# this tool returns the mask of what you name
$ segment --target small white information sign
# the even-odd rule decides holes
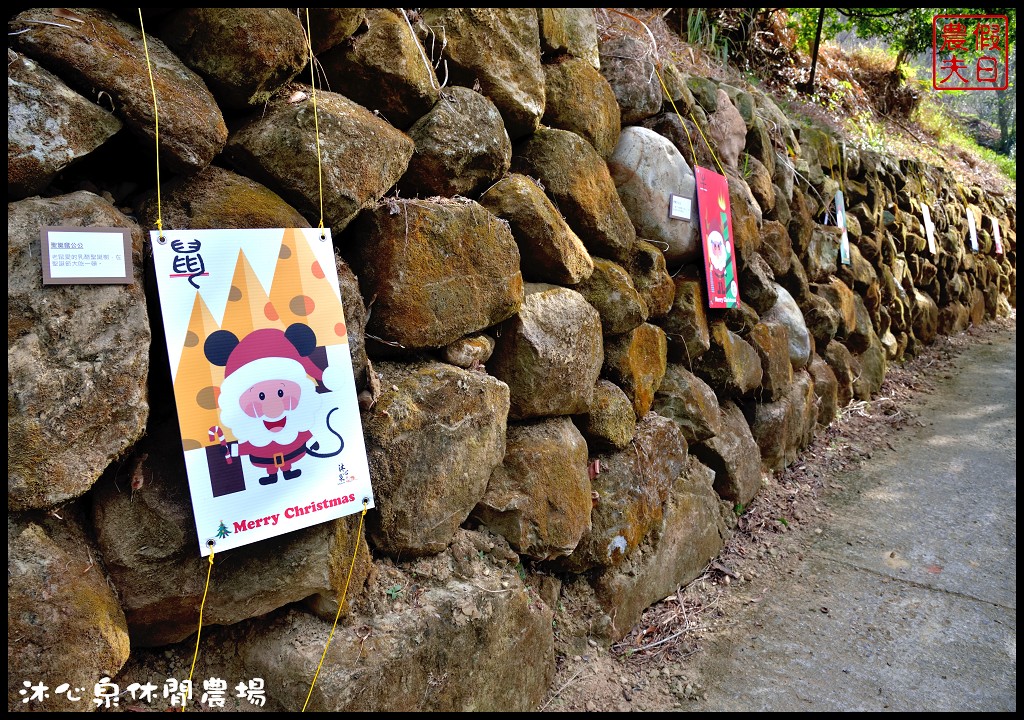
[[[973,213],[968,207],[966,215],[968,223],[970,244],[973,253],[979,253],[979,245],[975,218]]]
[[[932,255],[937,255],[937,247],[934,233],[935,227],[931,219],[929,205],[922,203],[923,222],[929,249]]]
[[[678,195],[670,194],[669,217],[673,219],[686,220],[691,220],[692,212],[692,199]]]
[[[133,283],[132,248],[130,230],[121,228],[43,227],[41,233],[41,247],[43,284],[129,284]]]

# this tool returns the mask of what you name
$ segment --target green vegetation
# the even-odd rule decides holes
[[[965,132],[957,120],[953,119],[942,103],[931,97],[926,97],[917,109],[913,119],[928,135],[946,145],[953,146],[967,153],[979,156],[983,160],[997,166],[1001,172],[1012,180],[1016,181],[1016,158],[979,145],[975,139]]]

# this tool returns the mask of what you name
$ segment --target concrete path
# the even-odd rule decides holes
[[[969,347],[958,359],[959,372],[936,383],[936,391],[913,409],[925,426],[894,434],[889,448],[873,448],[871,460],[835,481],[844,488],[828,500],[835,520],[809,543],[796,567],[761,604],[749,605],[733,626],[744,629],[706,646],[701,681],[709,699],[685,704],[688,711],[1016,711],[1016,349],[1015,328]]]

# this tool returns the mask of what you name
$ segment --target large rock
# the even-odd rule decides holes
[[[176,643],[195,633],[202,606],[204,625],[230,625],[315,595],[322,595],[333,617],[355,551],[357,516],[318,525],[232,550],[227,561],[215,561],[210,582],[214,591],[208,594],[203,607],[205,575],[197,572],[199,545],[177,423],[173,419],[152,429],[129,463],[122,464],[114,477],[104,479],[93,494],[92,521],[107,569],[124,609],[133,645],[148,647]],[[363,551],[358,560],[355,587],[359,587],[369,570],[370,556],[361,542]]]
[[[307,228],[311,225],[298,211],[270,189],[242,175],[211,165],[198,173],[173,179],[162,186],[159,207],[155,190],[147,194],[138,204],[136,210],[143,227],[157,227],[157,220],[161,218],[164,228]]]
[[[762,465],[765,470],[780,471],[792,464],[798,457],[800,451],[812,440],[817,421],[817,401],[811,377],[806,370],[800,370],[795,375],[794,381],[785,395],[772,402],[760,403],[755,406],[751,427],[751,433],[761,452]]]
[[[417,147],[398,186],[399,190],[407,195],[452,197],[458,195],[473,197],[501,178],[508,170],[511,160],[511,144],[497,108],[487,97],[470,89],[456,86],[442,90],[439,101],[407,131]]]
[[[763,214],[744,179],[727,175],[730,197],[730,208],[732,215],[731,222],[732,226],[734,243],[739,262],[744,263],[748,257],[760,250],[761,240],[760,228],[763,222]]]
[[[147,390],[151,336],[142,284],[142,232],[136,224],[101,198],[85,191],[53,198],[32,198],[8,204],[8,510],[47,508],[85,493],[113,461],[122,456],[143,433],[148,415]],[[39,258],[40,227],[120,227],[132,231],[132,269],[134,280],[131,284],[70,284],[43,286]]]
[[[629,332],[647,320],[649,312],[646,303],[637,290],[629,273],[620,265],[612,261],[599,258],[593,258],[594,271],[587,279],[573,286],[599,313],[603,330],[607,335],[616,335]]]
[[[371,299],[372,313],[366,330],[377,337],[410,348],[442,347],[462,336],[496,324],[517,312],[524,297],[518,250],[509,227],[474,201],[463,199],[437,201],[389,200],[379,204],[361,217],[354,232],[360,239],[348,258],[359,279],[364,296]]]
[[[366,31],[354,35],[349,42],[340,43],[317,57],[328,87],[369,109],[380,113],[386,120],[399,129],[406,129],[429,111],[438,100],[441,87],[434,70],[417,38],[400,10],[388,8],[366,8]]]
[[[836,419],[838,411],[838,381],[835,374],[829,365],[819,356],[815,352],[807,368],[813,381],[814,392],[817,398],[817,421],[820,426],[827,427]]]
[[[160,133],[159,151],[163,170],[173,172],[194,172],[207,166],[224,147],[229,133],[219,108],[205,83],[156,37],[147,37],[148,55],[139,28],[120,19],[109,10],[81,8],[72,11],[42,8],[25,10],[9,23],[12,40],[18,48],[54,72],[86,97],[108,97],[117,115],[142,142],[146,153],[155,152],[156,125],[150,71],[157,89]]]
[[[543,701],[554,675],[553,610],[523,583],[515,569],[515,556],[505,545],[501,552],[489,535],[460,530],[450,550],[437,557],[394,566],[378,565],[377,579],[370,591],[375,601],[364,614],[332,632],[332,625],[294,610],[254,627],[225,637],[220,643],[236,646],[246,668],[267,683],[267,709],[283,712],[306,706],[313,712],[531,712]],[[314,686],[309,681],[322,659],[323,664]],[[388,593],[401,593],[392,601]]]
[[[812,231],[806,253],[806,269],[809,280],[813,282],[825,282],[837,269],[838,255],[841,237],[841,230],[835,227],[815,224]]]
[[[687,441],[692,444],[706,440],[716,435],[721,428],[721,415],[718,399],[711,387],[680,364],[670,363],[667,367],[663,378],[655,394],[652,410],[663,416],[673,420],[680,426]]]
[[[89,544],[80,528],[67,522],[50,529],[35,523],[8,519],[8,628],[9,634],[8,667],[9,684],[8,695],[9,711],[38,709],[36,705],[27,705],[26,684],[40,684],[56,689],[61,682],[70,685],[71,693],[47,693],[45,710],[69,712],[95,709],[90,695],[75,689],[90,689],[103,677],[115,677],[129,657],[130,645],[125,617],[114,592],[108,584],[102,566],[95,563]],[[69,700],[72,695],[80,699],[76,702]]]
[[[623,390],[609,380],[599,379],[595,385],[590,410],[573,418],[587,440],[588,446],[596,451],[621,450],[631,442],[636,433],[636,418],[632,403]]]
[[[506,539],[517,553],[539,560],[548,560],[568,555],[574,550],[584,533],[589,530],[592,505],[590,481],[587,470],[587,442],[570,419],[565,417],[507,427],[505,460],[492,473],[484,496],[472,512],[472,517]]]
[[[761,320],[767,322],[776,322],[786,327],[789,335],[789,356],[794,370],[800,369],[806,366],[809,361],[812,350],[811,343],[811,337],[799,307],[793,297],[786,289],[777,285],[778,300],[775,305],[769,310],[761,315]]]
[[[745,180],[755,200],[765,216],[771,215],[774,211],[776,199],[775,188],[772,182],[771,175],[765,165],[754,156],[743,153],[741,163],[741,169]]]
[[[750,344],[737,334],[727,328],[724,321],[715,321],[710,324],[710,349],[699,357],[694,364],[694,372],[704,380],[722,397],[728,398],[744,396],[761,386],[763,372],[759,355]]]
[[[726,167],[735,171],[738,167],[739,157],[745,146],[747,130],[746,123],[725,91],[719,87],[717,91],[717,99],[716,108],[710,112],[709,123],[709,135],[721,161]]]
[[[826,345],[822,357],[832,371],[836,379],[836,404],[840,410],[848,405],[852,400],[854,396],[853,382],[855,377],[860,374],[860,367],[858,362],[846,347],[836,340]]]
[[[644,610],[701,575],[709,562],[719,555],[729,533],[722,516],[720,500],[713,488],[714,473],[691,456],[674,482],[664,506],[661,521],[650,533],[638,551],[627,557],[623,563],[602,573],[594,582],[596,597],[612,620],[609,630],[613,641],[623,638],[640,619]]]
[[[705,352],[710,349],[710,339],[706,311],[704,307],[705,296],[701,280],[695,277],[693,272],[674,276],[675,296],[672,306],[667,316],[659,321],[660,326],[665,330],[668,343],[668,357],[671,362],[684,363],[688,368],[692,368],[696,360]]]
[[[600,68],[598,32],[594,8],[537,8],[542,46],[545,55],[560,55],[564,53],[576,58],[585,59],[595,70]]]
[[[495,350],[488,369],[497,378],[509,385],[511,407],[509,415],[512,419],[579,414],[589,411],[595,383],[599,376],[604,358],[600,318],[597,311],[576,291],[559,287],[531,286],[519,312],[500,326]]]
[[[652,53],[646,37],[642,39],[628,35],[618,35],[599,42],[600,70],[611,86],[621,110],[622,125],[633,125],[659,112],[662,106],[662,92],[652,60]]]
[[[925,292],[915,289],[912,315],[914,334],[918,339],[925,343],[933,342],[938,332],[939,310],[933,299]]]
[[[479,202],[496,216],[508,222],[520,251],[521,268],[524,279],[533,282],[548,282],[557,284],[574,285],[588,279],[594,271],[594,261],[580,239],[571,229],[536,181],[523,175],[513,173],[492,185],[480,198]]]
[[[739,277],[739,283],[743,290],[743,302],[759,314],[767,312],[776,302],[778,298],[774,274],[760,253],[755,252],[746,257],[740,268]]]
[[[275,98],[264,109],[233,132],[223,154],[239,171],[273,189],[309,218],[320,218],[337,233],[344,229],[360,210],[381,198],[405,172],[415,147],[410,138],[363,107],[336,93],[322,91],[316,92],[316,108],[307,86],[289,98]]]
[[[886,354],[885,350],[877,336],[872,333],[869,345],[861,352],[855,355],[861,371],[853,378],[853,388],[854,396],[859,400],[870,400],[880,392],[883,383],[887,366]]]
[[[657,320],[667,316],[673,305],[676,290],[673,278],[668,272],[664,254],[656,245],[639,238],[634,245],[631,259],[627,262],[626,269],[632,279],[633,283],[648,309],[648,319]]]
[[[637,418],[643,418],[650,409],[655,394],[665,373],[667,360],[667,343],[664,331],[655,325],[644,323],[628,333],[606,339],[604,346],[605,357],[602,373],[623,389],[632,402]]]
[[[816,347],[824,348],[833,338],[837,337],[840,325],[843,321],[839,311],[835,309],[829,301],[820,295],[814,294],[808,294],[800,305],[807,328],[812,337]]]
[[[440,363],[402,364],[383,361],[377,365],[382,391],[373,407],[362,418],[370,470],[374,480],[376,509],[368,518],[367,528],[377,550],[394,557],[413,558],[437,553],[444,549],[485,493],[489,477],[505,456],[505,437],[509,403],[508,385],[488,375]]]
[[[761,468],[760,453],[749,426],[740,408],[732,400],[721,404],[722,425],[718,433],[713,437],[691,446],[691,452],[705,465],[715,471],[714,489],[723,500],[744,506],[748,505],[760,489],[761,481]]]
[[[224,109],[246,109],[266,103],[276,91],[294,78],[310,61],[302,24],[294,11],[288,8],[183,8],[174,10],[162,19],[156,33],[191,69],[203,76],[218,102]]]
[[[311,40],[313,53],[319,58],[327,51],[353,35],[366,24],[367,8],[308,8]]]
[[[537,178],[565,218],[592,254],[622,263],[627,262],[632,245],[636,238],[636,232],[618,194],[605,162],[593,147],[578,135],[570,131],[542,128],[513,149],[512,171]]]
[[[78,94],[57,77],[23,55],[15,54],[13,61],[9,58],[8,75],[8,196],[14,198],[22,198],[43,191],[59,173],[100,146],[121,129],[122,123],[112,114]]]
[[[545,110],[545,79],[541,63],[540,36],[537,12],[535,8],[429,8],[421,13],[422,21],[435,42],[420,35],[424,46],[440,48],[448,70],[451,83],[471,87],[478,82],[482,93],[492,100],[502,115],[509,137],[514,141],[535,131]]]
[[[691,209],[691,216],[687,219],[678,219],[670,216],[671,196],[676,195],[688,202],[693,202],[696,188],[694,174],[682,155],[668,139],[645,127],[634,126],[623,129],[614,151],[608,159],[608,166],[617,191],[638,235],[656,244],[663,250],[667,266],[674,269],[683,264],[697,259],[701,249],[695,204]]]
[[[682,470],[687,457],[687,443],[677,423],[651,412],[637,423],[637,432],[631,446],[617,452],[600,454],[595,457],[599,471],[590,483],[596,494],[591,518],[592,528],[583,537],[574,553],[558,563],[557,567],[580,573],[590,568],[616,566],[635,551],[653,529],[657,527],[663,516],[663,506],[675,481]]]
[[[543,121],[546,126],[574,132],[588,141],[602,158],[608,158],[615,148],[621,129],[620,110],[613,90],[604,76],[587,61],[581,58],[564,57],[544,66],[546,82],[546,107]],[[548,11],[540,9],[541,14]]]
[[[846,339],[855,330],[857,319],[856,315],[855,294],[851,288],[837,278],[833,277],[824,283],[814,283],[810,286],[813,293],[827,301],[830,306],[835,310],[839,321],[834,334],[837,338]]]
[[[747,336],[747,341],[756,351],[761,361],[762,375],[760,399],[766,402],[774,402],[787,393],[793,378],[793,371],[788,352],[788,330],[779,323],[769,321],[757,323]]]

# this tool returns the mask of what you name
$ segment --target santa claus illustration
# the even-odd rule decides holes
[[[228,330],[218,330],[209,336],[204,345],[204,353],[211,363],[226,368],[218,399],[221,422],[238,440],[238,454],[247,456],[253,466],[266,472],[259,480],[261,485],[276,484],[280,473],[286,481],[299,477],[302,470],[294,466],[306,456],[329,457],[338,454],[342,448],[326,455],[316,452],[320,443],[311,443],[316,428],[326,426],[322,417],[323,401],[318,389],[325,390],[325,371],[309,358],[316,348],[315,332],[306,325],[297,322],[284,331],[272,328],[254,330],[241,340]],[[329,427],[329,412],[326,427],[343,443],[341,437]]]
[[[729,248],[720,232],[713,230],[708,234],[708,254],[711,267],[710,274],[713,292],[717,295],[722,296],[726,295],[726,270],[730,257]]]

